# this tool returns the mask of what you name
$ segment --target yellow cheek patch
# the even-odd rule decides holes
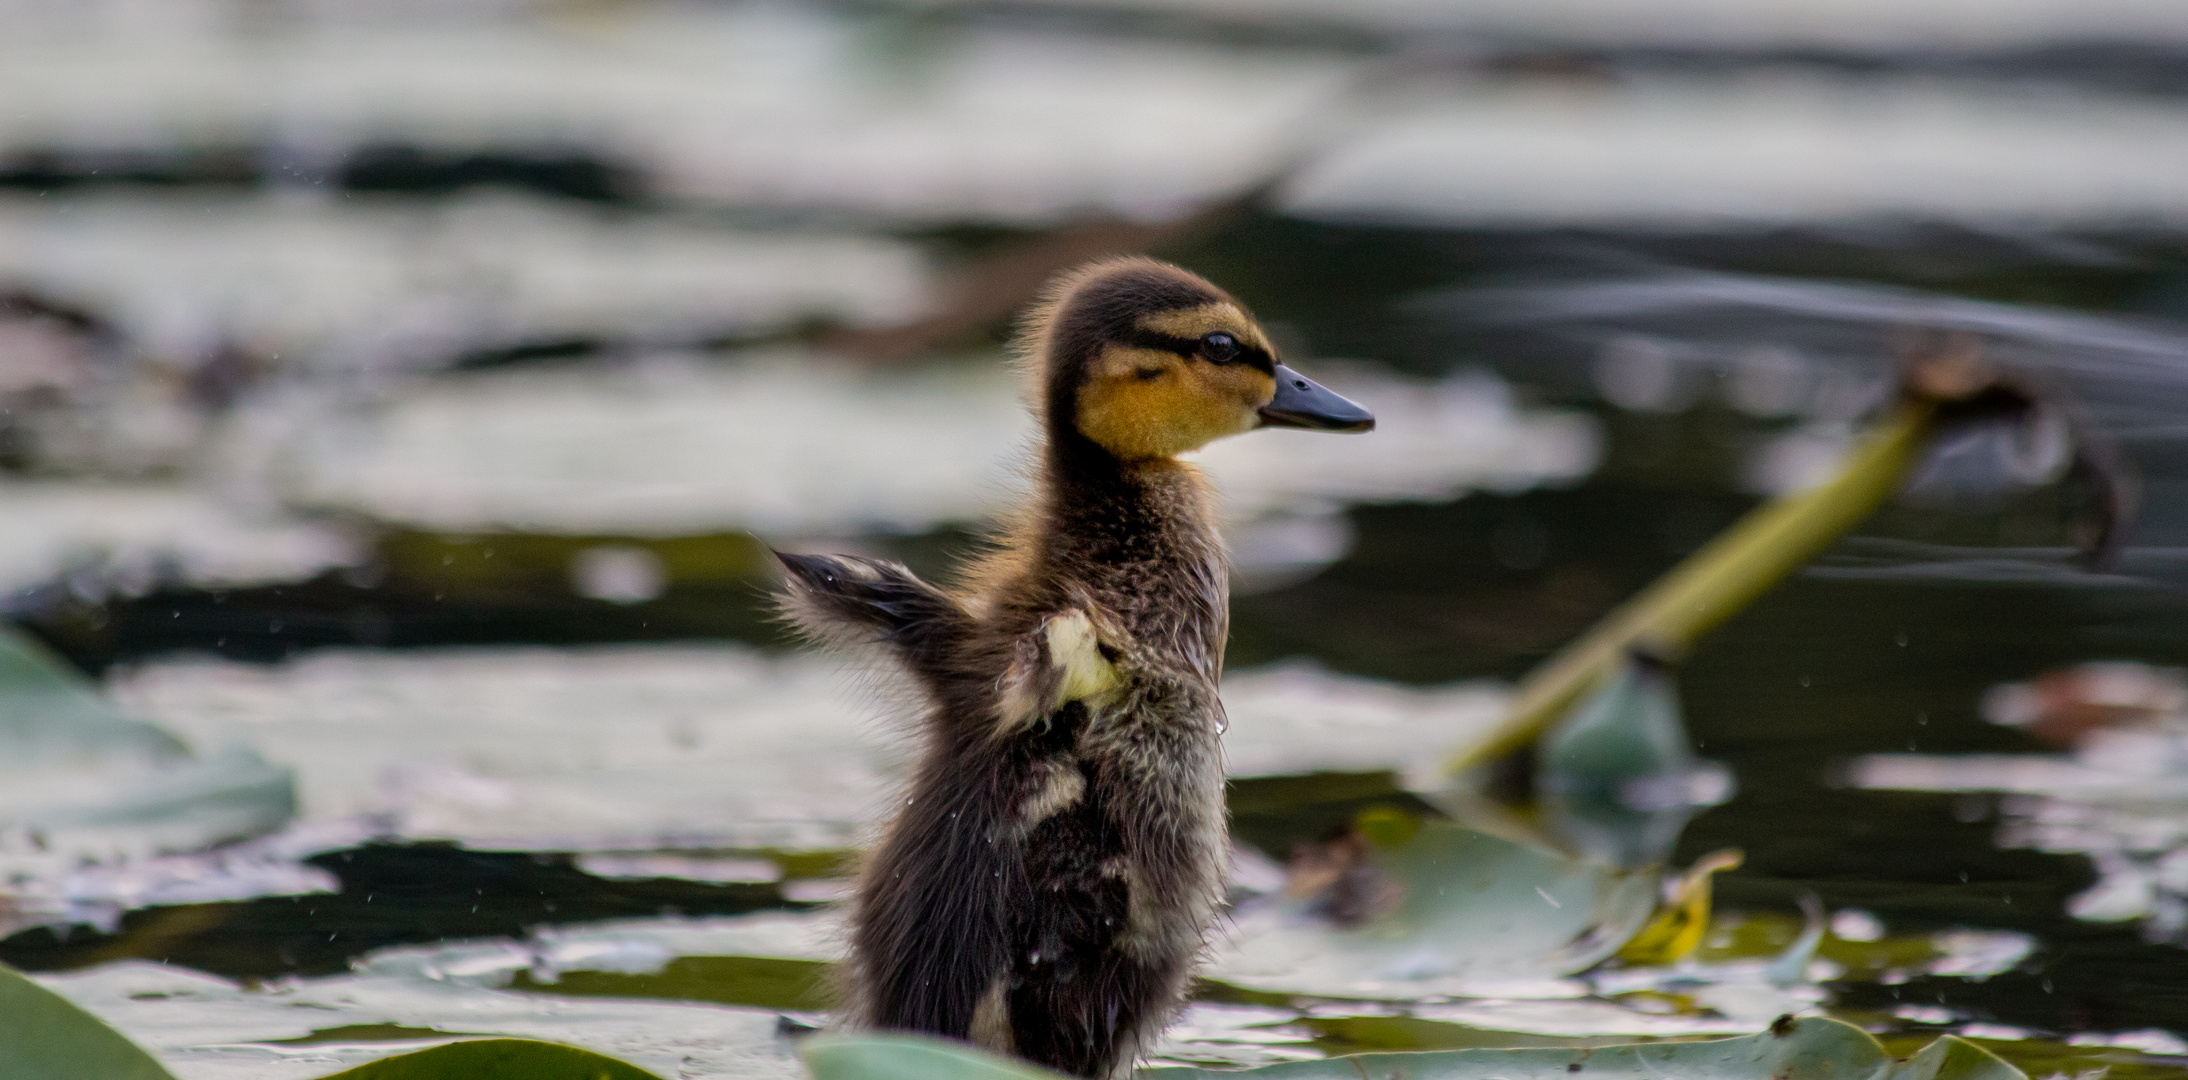
[[[1255,410],[1268,399],[1265,393],[1256,400],[1245,388],[1226,385],[1230,378],[1211,378],[1202,365],[1153,360],[1154,354],[1123,366],[1120,374],[1100,377],[1080,389],[1077,420],[1080,432],[1123,460],[1144,460],[1171,456],[1197,448],[1214,439],[1250,430],[1257,424]],[[1137,372],[1163,362],[1159,377],[1143,380]],[[1247,368],[1245,373],[1269,380]],[[1143,350],[1116,350],[1120,352],[1147,353]]]
[[[1266,336],[1253,319],[1235,305],[1219,303],[1158,313],[1141,317],[1137,323],[1142,329],[1179,338],[1196,339],[1217,331],[1230,334],[1242,343],[1259,348],[1274,355],[1274,350]]]
[[[1274,398],[1277,384],[1272,376],[1257,369],[1243,365],[1218,366],[1209,366],[1204,377],[1218,392],[1244,403],[1255,412]]]

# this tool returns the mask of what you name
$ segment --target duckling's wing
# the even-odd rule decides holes
[[[920,579],[902,564],[856,556],[801,555],[776,552],[786,571],[787,588],[780,601],[782,611],[793,624],[815,639],[839,646],[883,646],[916,673],[926,674],[947,651],[947,643],[965,630],[971,620],[958,600]]]

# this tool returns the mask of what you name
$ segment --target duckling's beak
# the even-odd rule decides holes
[[[1277,386],[1276,394],[1269,404],[1258,410],[1263,427],[1281,427],[1340,432],[1364,432],[1374,429],[1374,416],[1359,405],[1301,375],[1286,365],[1276,364],[1273,371]]]

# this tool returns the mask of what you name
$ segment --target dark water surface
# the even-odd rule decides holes
[[[1676,861],[1728,846],[1745,850],[1746,865],[1717,879],[1721,907],[1792,915],[1800,892],[1876,913],[1897,933],[1959,927],[2026,931],[2041,944],[2016,970],[1986,979],[1919,977],[1894,987],[1864,980],[1838,987],[1837,1008],[1884,1012],[1901,1003],[1942,1004],[1965,1017],[2052,1033],[2156,1027],[2188,1032],[2188,950],[2145,941],[2134,926],[2076,922],[2062,904],[2096,879],[2087,858],[1999,847],[1995,798],[1854,790],[1841,782],[1849,759],[1875,752],[2026,752],[2041,748],[1976,714],[1987,687],[2086,659],[2188,660],[2188,591],[2150,560],[2188,543],[2188,515],[2173,494],[2188,477],[2182,435],[2147,420],[2188,399],[2188,348],[2168,355],[2165,316],[2188,312],[2188,240],[2161,233],[2043,239],[1936,226],[1708,235],[1406,230],[1249,216],[1178,256],[1232,285],[1317,354],[1367,358],[1422,372],[1491,365],[1533,400],[1594,411],[1607,435],[1603,468],[1574,488],[1351,509],[1352,551],[1309,581],[1236,599],[1232,663],[1239,667],[1305,655],[1339,671],[1416,683],[1519,674],[1759,501],[1736,481],[1746,454],[1794,420],[1748,417],[1708,398],[1670,412],[1632,412],[1603,402],[1589,371],[1605,337],[1638,332],[1693,346],[1692,378],[1721,381],[1712,350],[1757,340],[1799,350],[1816,368],[1878,379],[1917,307],[1988,329],[2000,350],[2089,411],[2140,469],[2147,509],[2112,580],[2086,576],[2065,558],[2075,501],[2054,487],[1957,508],[1897,506],[1709,638],[1678,673],[1690,728],[1703,753],[1732,767],[1739,792],[1686,828]],[[387,534],[372,572],[219,593],[171,587],[134,597],[88,598],[59,587],[19,600],[15,617],[87,670],[184,649],[269,661],[318,647],[728,639],[783,645],[765,613],[754,541],[734,535],[683,539],[671,588],[646,604],[613,605],[573,596],[561,571],[574,540]],[[0,943],[0,960],[31,971],[65,970],[129,956],[163,960],[241,979],[340,972],[358,954],[392,944],[523,933],[530,926],[662,913],[721,914],[790,906],[777,886],[608,881],[581,873],[569,858],[382,845],[313,858],[343,882],[340,894],[134,911],[114,934],[26,930]],[[1647,304],[1516,317],[1453,307],[1453,288],[1655,278],[1671,271],[1766,278],[1776,300]],[[1240,783],[1232,798],[1240,835],[1278,855],[1372,800],[1397,798],[1387,778]],[[968,536],[958,532],[869,539],[931,572]],[[1974,552],[2003,547],[2021,580],[1968,570]],[[505,576],[465,575],[469,552],[499,545]],[[792,974],[691,972],[677,977],[772,985]],[[1331,1026],[1329,1045],[1404,1045],[1402,1034],[1352,1035]],[[713,1000],[777,1000],[758,991]]]

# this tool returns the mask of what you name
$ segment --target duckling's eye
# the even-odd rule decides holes
[[[1215,363],[1228,363],[1238,358],[1240,351],[1239,343],[1232,335],[1218,331],[1204,335],[1200,340],[1199,354],[1205,359]]]

